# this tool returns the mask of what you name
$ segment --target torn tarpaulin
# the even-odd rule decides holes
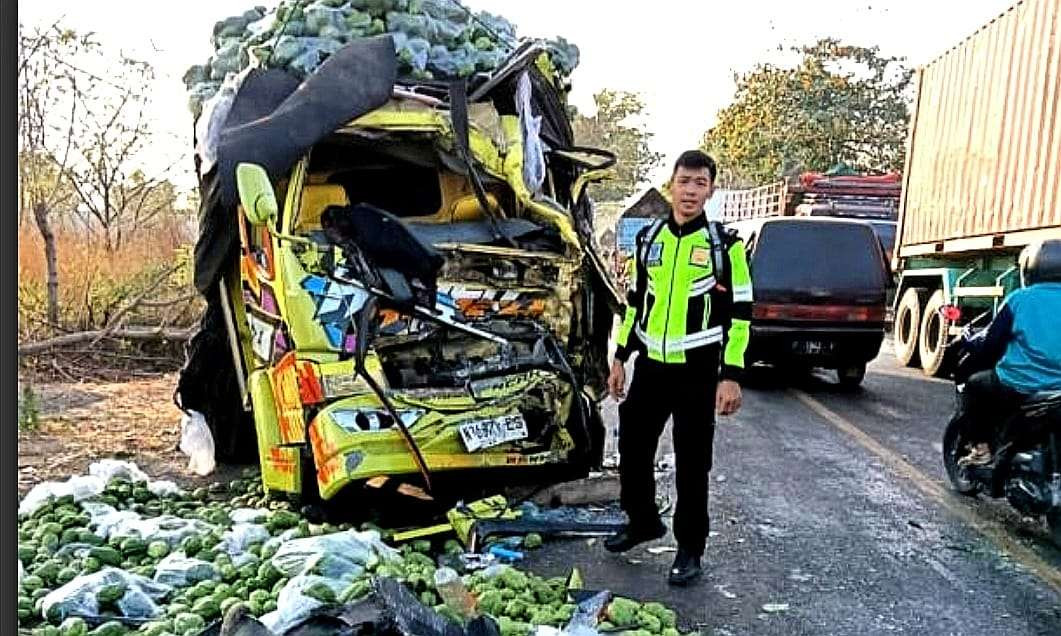
[[[226,129],[222,132],[218,155],[222,186],[221,201],[223,205],[234,206],[238,199],[235,180],[235,167],[240,161],[262,165],[273,179],[278,179],[314,144],[350,121],[385,104],[392,95],[397,66],[393,42],[390,36],[355,39],[334,53],[281,104],[269,115],[239,127]]]
[[[351,120],[384,104],[391,96],[396,75],[396,61],[393,44],[388,36],[357,39],[335,53],[301,84],[294,76],[282,71],[254,69],[240,84],[218,139],[214,169],[200,175],[201,202],[199,216],[200,235],[195,250],[195,285],[204,296],[216,283],[237,247],[238,235],[234,213],[238,199],[235,180],[235,166],[243,161],[262,165],[274,180],[278,179],[315,143]],[[196,157],[201,167],[204,158]]]

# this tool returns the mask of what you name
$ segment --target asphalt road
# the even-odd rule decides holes
[[[555,542],[534,553],[528,565],[547,576],[565,574],[577,564],[588,587],[647,600],[662,600],[678,610],[683,627],[717,635],[760,634],[876,634],[1061,635],[1061,552],[1049,543],[1043,522],[1022,518],[1003,502],[961,497],[948,489],[939,459],[942,431],[954,403],[951,383],[922,377],[919,371],[897,367],[888,343],[871,366],[860,392],[840,391],[827,371],[790,379],[768,371],[756,373],[746,390],[742,412],[719,422],[716,434],[711,506],[712,531],[705,557],[705,575],[698,585],[685,589],[668,588],[665,578],[674,553],[657,550],[675,545],[671,537],[612,556],[596,541]],[[669,449],[669,430],[658,455],[665,466]],[[615,423],[615,403],[605,402],[609,426]],[[670,491],[668,475],[661,475],[660,491]]]

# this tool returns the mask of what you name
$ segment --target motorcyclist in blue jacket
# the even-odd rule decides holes
[[[964,356],[958,366],[954,379],[965,384],[956,418],[967,418],[968,430],[980,432],[984,440],[995,440],[995,425],[1002,422],[1029,396],[1041,391],[1061,391],[1061,238],[1030,244],[1020,253],[1019,264],[1023,288],[1010,295],[987,329],[965,340],[963,344]],[[959,460],[959,466],[986,465],[992,461],[991,445],[986,441],[975,445],[969,454]]]

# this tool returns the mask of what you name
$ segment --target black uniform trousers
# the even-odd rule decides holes
[[[627,397],[619,406],[619,435],[621,504],[633,527],[652,527],[659,521],[659,514],[655,499],[655,459],[659,438],[669,417],[673,417],[672,437],[675,454],[677,499],[673,523],[674,536],[679,546],[695,555],[702,555],[709,530],[708,498],[709,474],[712,464],[715,402],[718,377],[719,346],[709,346],[698,352],[700,359],[714,360],[713,364],[700,361],[677,364],[665,364],[648,359],[644,352],[637,356]]]

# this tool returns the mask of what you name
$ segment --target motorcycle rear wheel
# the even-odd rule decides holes
[[[977,494],[981,489],[981,485],[969,478],[966,469],[958,465],[958,461],[968,450],[968,442],[963,436],[959,426],[952,422],[948,426],[944,434],[942,446],[943,464],[949,480],[956,491],[962,494],[972,496]]]

